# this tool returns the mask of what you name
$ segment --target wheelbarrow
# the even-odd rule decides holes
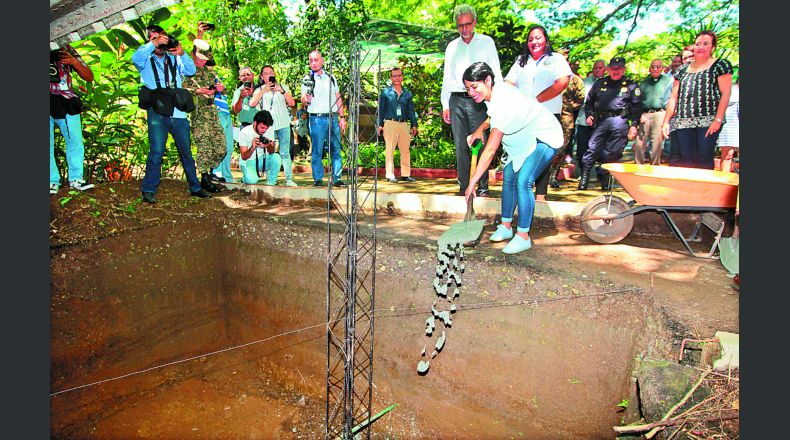
[[[735,211],[739,180],[739,174],[719,171],[690,168],[618,163],[610,163],[602,165],[620,184],[633,200],[627,201],[610,193],[591,200],[582,211],[580,219],[581,228],[587,237],[598,243],[615,243],[625,238],[633,229],[633,216],[644,211],[656,211],[662,215],[675,237],[679,239],[692,256],[708,258],[714,257],[727,221]],[[671,217],[671,212],[702,213],[690,237],[685,237]],[[703,225],[715,234],[714,242],[708,253],[696,253],[688,244],[693,241],[700,241],[700,230]]]

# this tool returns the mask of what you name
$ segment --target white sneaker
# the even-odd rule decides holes
[[[292,187],[296,187],[298,186],[293,180],[289,180],[286,182],[286,186]]]
[[[80,191],[84,191],[90,189],[94,187],[94,184],[86,184],[84,180],[80,179],[76,179],[78,180],[71,181],[68,185],[72,188]]]
[[[506,228],[503,224],[497,226],[496,231],[490,236],[489,240],[493,242],[500,242],[512,238],[514,234],[512,227],[510,229]]]
[[[50,184],[50,194],[52,195],[57,194],[57,193],[59,189],[59,185],[55,184]]]
[[[506,254],[514,254],[530,249],[532,245],[531,237],[525,240],[520,235],[515,235],[511,241],[502,249],[502,252]]]

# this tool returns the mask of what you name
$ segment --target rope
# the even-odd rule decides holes
[[[332,324],[344,320],[341,318],[289,331],[261,339],[199,355],[158,365],[121,375],[58,391],[50,394],[51,397],[80,389],[86,388],[121,379],[182,363],[262,343],[281,337]],[[626,292],[643,293],[644,289],[637,288],[633,289],[622,289],[589,294],[527,300],[486,302],[466,304],[458,304],[458,310],[470,310],[499,307],[534,304],[571,299],[579,299]],[[419,307],[421,308],[381,309],[372,310],[372,316],[384,312],[403,312],[422,313],[430,310],[431,306]],[[396,317],[404,315],[390,314],[388,315],[378,315],[378,317]]]

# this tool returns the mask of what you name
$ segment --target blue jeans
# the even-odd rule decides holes
[[[231,117],[229,113],[222,112],[218,112],[219,120],[225,134],[226,146],[226,155],[214,172],[219,171],[221,175],[227,182],[231,183],[235,181],[231,172],[230,164],[234,146],[233,135],[233,127]]]
[[[527,158],[519,170],[514,173],[512,161],[504,167],[501,204],[502,214],[502,222],[512,222],[516,206],[518,204],[518,232],[529,232],[534,212],[535,201],[533,191],[534,181],[550,163],[555,155],[556,151],[538,139],[536,148]]]
[[[279,142],[279,149],[280,161],[283,168],[286,179],[286,181],[291,181],[293,177],[292,168],[292,162],[290,152],[290,146],[291,130],[290,125],[286,127],[282,128],[275,131],[275,135]],[[275,178],[279,173],[279,165],[274,171]]]
[[[61,178],[54,155],[54,125],[57,124],[64,138],[65,142],[66,159],[68,168],[68,178],[70,182],[83,179],[84,146],[83,141],[80,115],[67,115],[64,119],[55,119],[50,116],[50,184],[60,186],[60,182]]]
[[[160,182],[162,160],[165,149],[168,132],[172,135],[175,142],[188,184],[189,190],[195,192],[201,189],[200,182],[197,177],[195,164],[190,147],[190,128],[189,121],[184,118],[174,118],[160,115],[151,109],[147,109],[147,117],[148,135],[150,147],[146,162],[145,175],[141,184],[142,192],[155,193]]]
[[[239,159],[239,165],[242,172],[242,177],[241,181],[246,184],[257,184],[259,181],[258,173],[256,163],[262,164],[265,160],[265,153],[260,149],[256,149],[250,157],[245,161],[241,156]],[[260,157],[255,158],[259,153]]]
[[[720,130],[705,138],[705,134],[709,127],[698,127],[696,128],[678,129],[671,132],[670,137],[671,141],[676,145],[677,161],[669,165],[684,167],[707,169],[714,169],[714,154]]]
[[[314,181],[322,180],[324,173],[324,168],[322,162],[323,145],[329,134],[329,117],[325,116],[311,116],[309,118],[309,125],[312,143],[312,153],[311,160],[312,176]],[[340,179],[342,172],[342,168],[340,130],[337,117],[333,114],[332,123],[331,144],[329,148],[331,158],[333,181]]]

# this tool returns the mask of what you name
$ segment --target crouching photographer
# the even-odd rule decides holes
[[[136,69],[140,72],[143,85],[140,90],[139,106],[147,111],[147,125],[150,148],[147,159],[145,173],[141,186],[143,202],[156,203],[155,194],[160,182],[162,161],[168,134],[173,137],[188,184],[188,188],[192,196],[206,198],[211,197],[202,187],[196,173],[195,162],[191,154],[190,125],[185,113],[195,109],[191,94],[182,87],[182,77],[195,75],[197,67],[176,38],[166,33],[160,26],[152,25],[147,28],[149,42],[137,48],[131,58]]]
[[[265,110],[261,110],[256,113],[251,124],[241,129],[238,136],[238,140],[241,157],[245,162],[241,169],[243,175],[242,182],[246,184],[254,184],[258,183],[260,179],[257,173],[256,161],[265,160],[267,170],[279,170],[281,164],[281,160],[275,142],[275,130],[271,129],[274,122],[273,117],[269,111]]]

